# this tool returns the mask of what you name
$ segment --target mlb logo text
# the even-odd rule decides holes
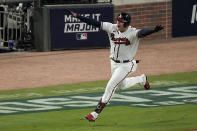
[[[88,34],[86,33],[77,33],[76,35],[76,39],[79,40],[87,40],[88,36]]]

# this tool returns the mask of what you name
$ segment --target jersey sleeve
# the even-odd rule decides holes
[[[132,33],[133,37],[137,37],[138,39],[138,32],[141,30],[139,29],[133,28],[133,35]]]
[[[136,43],[134,42],[137,41],[141,38],[138,37],[138,32],[141,30],[134,28],[132,28],[130,39],[132,42],[132,43]]]
[[[101,22],[101,29],[107,32],[110,32],[111,29],[113,24],[109,22]]]

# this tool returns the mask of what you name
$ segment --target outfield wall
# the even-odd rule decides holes
[[[76,18],[72,17],[70,13],[64,9],[66,8],[78,13],[81,15],[94,19],[97,19],[97,21],[106,21],[114,23],[113,22],[114,6],[111,4],[73,4],[71,5],[45,5],[44,7],[35,9],[35,13],[34,14],[35,17],[34,22],[35,26],[34,32],[36,37],[35,38],[35,44],[38,51],[45,51],[65,49],[76,49],[99,48],[104,48],[109,47],[109,40],[106,33],[102,30],[99,30],[99,28],[92,26],[80,21]]]
[[[179,37],[186,36],[197,35],[197,0],[181,0],[183,1],[175,0],[132,0],[134,1],[126,0],[114,0],[113,5],[109,4],[113,11],[110,14],[108,10],[100,13],[103,9],[101,8],[90,10],[86,7],[80,10],[75,10],[76,8],[74,4],[70,5],[63,5],[62,11],[64,11],[64,8],[70,6],[72,10],[78,13],[81,12],[85,14],[88,14],[93,12],[98,14],[99,13],[101,17],[100,21],[110,21],[107,19],[112,17],[111,22],[113,21],[113,16],[117,16],[121,12],[126,12],[131,14],[131,26],[135,27],[139,29],[144,28],[149,28],[154,29],[155,25],[160,25],[164,26],[164,30],[153,34],[144,39],[168,39],[172,37]],[[103,47],[109,46],[108,45],[107,37],[105,42],[101,40],[105,37],[99,37],[98,35],[94,38],[95,34],[87,31],[72,31],[73,35],[72,36],[67,32],[63,31],[65,25],[69,24],[69,22],[63,20],[63,15],[58,18],[52,18],[58,15],[50,15],[50,11],[48,14],[50,19],[46,21],[44,25],[50,25],[50,26],[43,29],[41,29],[45,31],[50,32],[45,38],[44,36],[44,42],[42,35],[47,33],[39,31],[43,21],[37,25],[37,31],[36,35],[40,34],[41,38],[35,40],[36,44],[43,47],[48,47],[43,50],[50,50],[70,48]],[[74,21],[73,23],[69,25],[69,29],[74,28],[74,24],[75,25],[80,23]],[[56,30],[51,30],[51,25],[52,23],[56,23],[52,27]],[[94,4],[86,4],[87,7],[92,7]],[[62,24],[56,24],[60,21],[62,21]],[[83,7],[85,6],[80,4],[79,7]],[[44,18],[41,14],[39,18]],[[99,4],[95,4],[97,7]],[[40,12],[36,13],[40,15]],[[45,42],[45,45],[41,45],[44,43]],[[105,4],[100,4],[102,6]],[[46,12],[42,14],[45,15]],[[59,35],[58,33],[63,33]],[[39,48],[42,50],[44,48]],[[94,39],[98,38],[98,40]],[[57,47],[57,43],[59,44]],[[55,33],[52,35],[50,34]],[[94,34],[93,36],[90,35]],[[94,43],[95,45],[91,44]]]

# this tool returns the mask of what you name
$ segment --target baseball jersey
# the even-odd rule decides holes
[[[139,38],[137,37],[137,33],[139,30],[130,26],[128,28],[125,32],[120,32],[118,29],[117,24],[113,24],[108,22],[102,22],[101,27],[101,29],[107,32],[109,38],[110,44],[110,58],[112,58],[116,60],[132,60],[136,54],[139,43]]]

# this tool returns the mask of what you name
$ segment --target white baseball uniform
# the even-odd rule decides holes
[[[107,85],[103,96],[102,97],[102,102],[104,103],[108,103],[117,87],[121,88],[119,89],[124,89],[128,88],[137,84],[141,84],[143,85],[146,81],[145,75],[143,75],[135,77],[130,77],[126,78],[129,74],[136,71],[137,65],[136,61],[134,57],[137,51],[139,43],[139,39],[137,35],[138,30],[137,29],[130,26],[128,28],[125,32],[120,32],[117,27],[117,24],[113,24],[108,22],[102,22],[101,25],[101,29],[107,32],[110,42],[110,51],[111,67],[111,71],[112,75]],[[116,63],[118,59],[119,63]],[[129,61],[127,62],[122,63],[124,62],[123,61]]]

